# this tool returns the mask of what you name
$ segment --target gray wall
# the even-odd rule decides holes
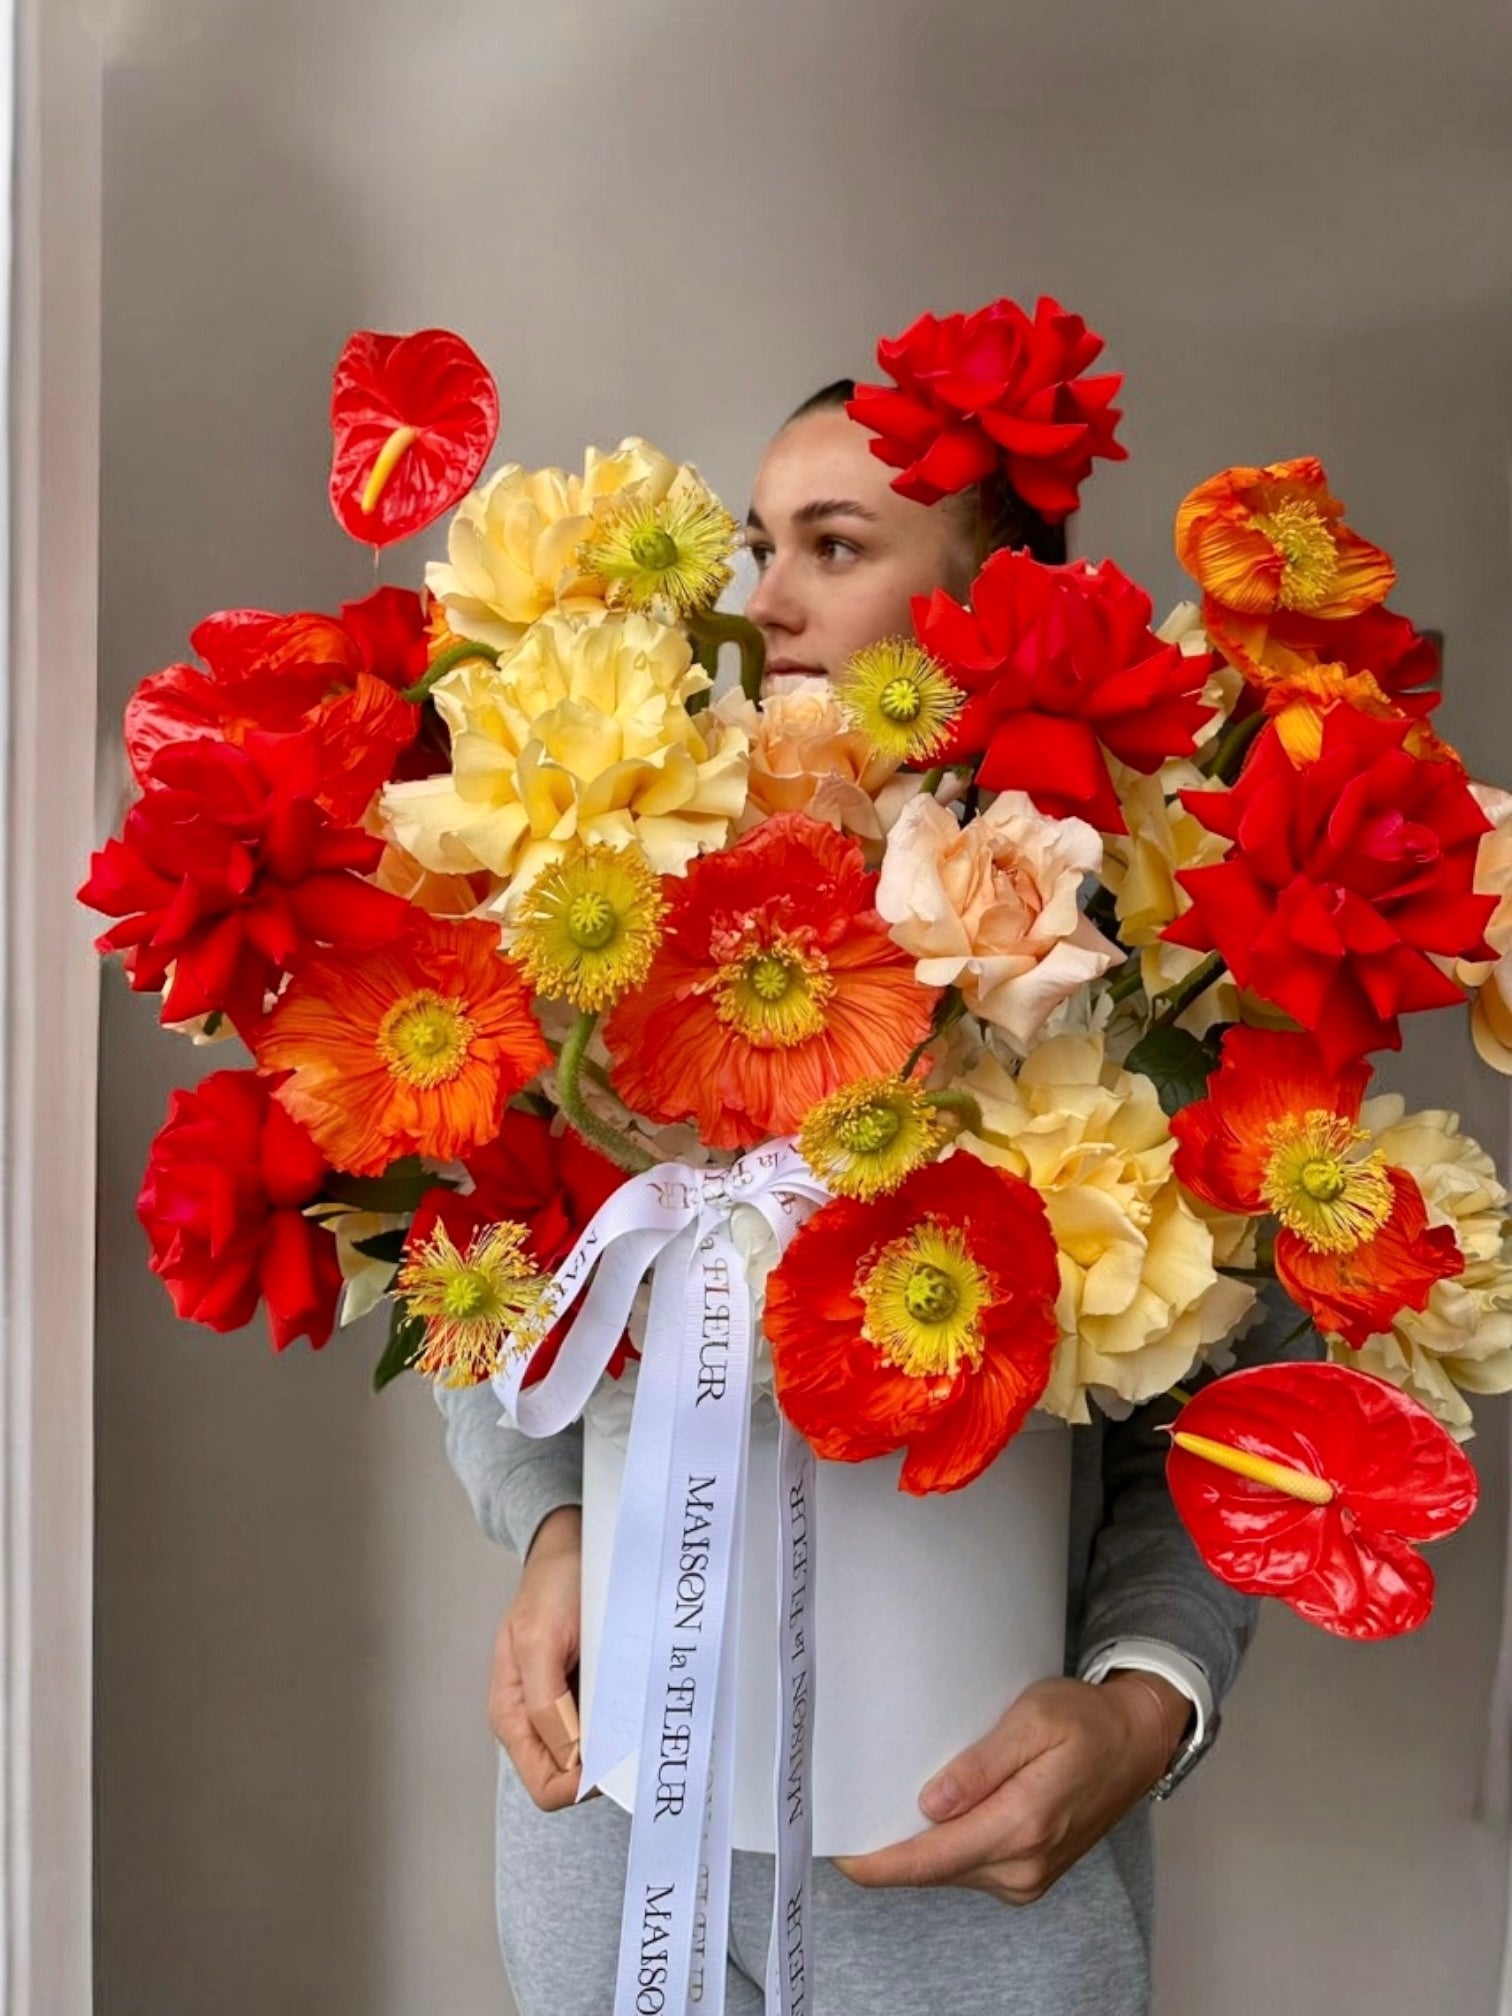
[[[1361,524],[1399,556],[1406,607],[1450,634],[1446,731],[1512,783],[1512,683],[1507,682],[1509,18],[1501,7],[1377,0],[1180,0],[1135,6],[888,0],[599,0],[123,0],[111,15],[106,117],[103,714],[108,726],[136,678],[177,656],[195,619],[220,605],[329,606],[372,585],[370,565],[331,525],[324,505],[326,372],[350,327],[458,326],[494,364],[505,395],[504,450],[523,461],[564,460],[632,428],[697,461],[736,504],[769,425],[815,382],[868,364],[870,338],[931,307],[1054,290],[1108,333],[1127,382],[1129,464],[1098,475],[1079,536],[1170,597],[1169,515],[1187,485],[1226,462],[1319,451]],[[167,1041],[112,974],[106,986],[99,1282],[99,1639],[100,2005],[106,2016],[404,2016],[505,2011],[491,1922],[492,1747],[482,1711],[487,1658],[512,1566],[473,1530],[424,1391],[366,1392],[377,1339],[359,1334],[276,1363],[261,1331],[228,1340],[178,1327],[145,1267],[131,1200],[170,1085],[222,1060]],[[1503,1906],[1505,1845],[1470,1818],[1501,1586],[1504,1421],[1488,1409],[1486,1510],[1442,1552],[1439,1614],[1417,1642],[1352,1650],[1269,1616],[1216,1754],[1164,1820],[1159,2016],[1244,2008],[1490,2016]],[[1470,1126],[1505,1154],[1504,1091],[1439,1030],[1409,1060],[1412,1089],[1463,1103]]]

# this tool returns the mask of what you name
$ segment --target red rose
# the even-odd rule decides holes
[[[1012,300],[1001,299],[969,315],[922,316],[901,335],[878,343],[877,361],[895,385],[861,385],[845,408],[851,417],[875,434],[872,453],[903,472],[892,483],[902,495],[929,505],[1000,470],[1020,497],[1047,520],[1058,523],[1074,510],[1094,457],[1123,460],[1127,452],[1113,439],[1120,414],[1111,403],[1122,381],[1120,375],[1082,376],[1103,349],[1103,339],[1049,297],[1040,298],[1032,318]]]
[[[1495,957],[1481,943],[1496,897],[1474,893],[1479,838],[1490,828],[1457,762],[1413,756],[1403,745],[1416,724],[1339,707],[1326,715],[1319,758],[1298,769],[1272,728],[1261,732],[1232,791],[1183,791],[1182,802],[1205,826],[1234,843],[1222,862],[1177,873],[1193,907],[1162,933],[1169,942],[1220,952],[1233,977],[1316,1034],[1324,1059],[1332,1068],[1381,1048],[1400,1048],[1400,1013],[1462,1004],[1465,994],[1434,959]]]
[[[134,776],[143,785],[157,752],[170,742],[216,737],[240,743],[253,733],[310,733],[321,751],[319,801],[343,823],[359,820],[377,790],[398,772],[419,731],[420,710],[401,699],[399,689],[424,673],[427,644],[423,607],[414,593],[390,588],[343,607],[341,621],[312,611],[285,615],[256,610],[218,611],[195,628],[189,641],[206,668],[180,663],[144,679],[126,706],[125,741]]]
[[[474,1187],[466,1194],[439,1188],[425,1193],[410,1229],[407,1244],[413,1252],[429,1238],[438,1220],[462,1252],[478,1232],[505,1219],[526,1224],[533,1258],[545,1272],[556,1269],[596,1213],[625,1179],[624,1173],[568,1128],[557,1135],[546,1117],[509,1108],[496,1140],[462,1158]],[[524,1385],[535,1385],[552,1366],[573,1316],[568,1314],[534,1352]],[[627,1338],[622,1339],[608,1365],[609,1376],[619,1377],[634,1351]]]
[[[225,1070],[171,1096],[166,1122],[154,1140],[136,1211],[152,1245],[151,1269],[164,1281],[179,1316],[224,1332],[242,1328],[265,1301],[274,1348],[280,1351],[300,1335],[320,1349],[331,1334],[341,1282],[335,1240],[303,1211],[321,1192],[328,1166],[307,1134],[272,1095],[277,1081],[250,1070]]]
[[[1167,758],[1192,754],[1195,734],[1211,713],[1200,699],[1210,662],[1205,655],[1187,655],[1152,634],[1150,599],[1111,562],[1048,567],[1021,553],[993,553],[973,584],[969,609],[941,590],[912,604],[919,641],[968,695],[934,761],[947,764],[980,757],[979,782],[988,790],[1022,789],[1047,816],[1079,816],[1106,833],[1125,830],[1103,749],[1140,772],[1153,773]]]
[[[244,746],[197,740],[168,745],[155,757],[144,794],[126,815],[123,833],[95,854],[78,900],[120,921],[96,942],[102,952],[122,951],[134,990],[165,991],[161,1018],[170,1024],[222,1009],[244,1036],[261,1020],[266,995],[315,946],[368,947],[388,942],[404,928],[409,906],[360,878],[378,865],[383,843],[364,833],[335,825],[315,799],[320,779],[320,752],[308,737],[251,735]]]

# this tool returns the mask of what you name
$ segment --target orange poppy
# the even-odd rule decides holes
[[[1177,509],[1175,547],[1181,563],[1220,609],[1262,619],[1287,611],[1324,619],[1348,619],[1382,603],[1396,580],[1390,556],[1343,524],[1341,503],[1330,494],[1323,465],[1312,456],[1261,467],[1233,467],[1197,486]]]
[[[1385,1332],[1404,1308],[1422,1310],[1435,1281],[1463,1272],[1465,1261],[1452,1226],[1429,1226],[1421,1190],[1407,1170],[1387,1165],[1358,1120],[1371,1069],[1363,1060],[1332,1069],[1309,1034],[1234,1026],[1224,1036],[1220,1065],[1209,1077],[1207,1096],[1177,1112],[1169,1123],[1178,1143],[1174,1171],[1184,1186],[1221,1211],[1250,1216],[1273,1211],[1280,1221],[1274,1245],[1275,1270],[1284,1288],[1322,1330],[1340,1335],[1358,1349],[1372,1335]]]
[[[900,1489],[915,1494],[953,1490],[970,1483],[1000,1453],[1045,1388],[1058,1338],[1059,1261],[1044,1202],[1028,1181],[958,1153],[914,1172],[896,1190],[871,1202],[833,1198],[799,1230],[767,1285],[764,1316],[781,1410],[824,1459],[859,1462],[904,1447]]]
[[[801,812],[774,815],[729,849],[693,860],[681,881],[669,881],[665,937],[643,985],[621,1000],[604,1025],[616,1091],[631,1109],[665,1123],[691,1120],[710,1148],[741,1148],[797,1129],[818,1102],[856,1079],[896,1073],[928,1031],[939,990],[916,983],[913,957],[893,943],[874,903],[876,876],[867,873],[858,841]]]
[[[399,1157],[417,1154],[448,1162],[486,1144],[498,1133],[508,1100],[551,1060],[522,980],[500,953],[497,927],[480,921],[447,922],[414,913],[400,939],[370,954],[314,955],[304,961],[255,1044],[260,1068],[292,1072],[277,1095],[337,1168],[358,1175],[378,1175]]]

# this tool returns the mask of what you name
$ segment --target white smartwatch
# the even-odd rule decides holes
[[[1105,1644],[1083,1661],[1077,1677],[1096,1685],[1118,1670],[1145,1672],[1165,1679],[1192,1703],[1194,1713],[1190,1729],[1148,1795],[1153,1802],[1166,1799],[1191,1772],[1216,1739],[1221,1720],[1213,1701],[1211,1685],[1203,1668],[1177,1648],[1160,1640],[1127,1638]]]

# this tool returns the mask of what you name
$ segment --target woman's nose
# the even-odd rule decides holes
[[[774,557],[762,571],[746,603],[745,613],[751,621],[763,628],[793,633],[802,628],[802,610],[790,584],[787,568],[782,560]]]

